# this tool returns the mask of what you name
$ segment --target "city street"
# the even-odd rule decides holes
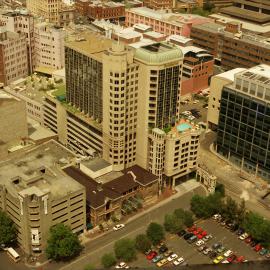
[[[204,187],[198,187],[193,190],[179,197],[173,199],[167,203],[157,208],[156,207],[152,210],[126,224],[125,228],[119,231],[112,231],[109,233],[87,243],[85,248],[80,257],[79,257],[73,261],[64,263],[56,263],[52,262],[42,267],[34,268],[40,270],[83,270],[86,264],[91,264],[97,267],[101,267],[100,260],[103,254],[113,251],[113,246],[115,241],[125,237],[133,238],[140,233],[144,233],[148,224],[153,221],[163,223],[164,215],[174,211],[174,209],[181,208],[188,209],[191,197],[195,194],[206,195]],[[5,253],[0,253],[0,259],[1,263],[0,270],[10,269],[19,270],[32,269],[25,266],[21,263],[17,264],[13,263],[7,256]]]

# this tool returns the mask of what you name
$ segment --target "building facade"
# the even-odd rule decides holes
[[[217,152],[223,155],[243,169],[254,175],[255,181],[257,176],[270,180],[270,149],[269,145],[270,133],[270,91],[269,87],[270,77],[270,67],[266,65],[260,65],[237,74],[236,73],[234,83],[224,86],[222,92],[221,97],[219,121],[218,126],[216,147],[217,145]]]
[[[28,65],[27,44],[26,37],[24,33],[18,33],[7,31],[0,33],[0,82],[7,85],[14,81],[27,76],[28,74]]]
[[[175,6],[175,0],[145,0],[144,2],[144,6],[145,6],[152,9],[156,10],[163,9],[168,9],[170,10],[174,8]]]
[[[75,157],[72,153],[53,140],[32,148],[27,151],[16,152],[16,156],[11,157],[11,159],[1,164],[0,191],[0,209],[8,214],[15,224],[18,231],[18,244],[26,254],[31,255],[39,254],[44,252],[47,245],[50,227],[59,223],[63,223],[71,228],[74,233],[82,232],[86,227],[86,201],[85,188],[64,173],[62,169],[72,162]]]

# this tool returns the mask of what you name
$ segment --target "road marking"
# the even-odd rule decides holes
[[[70,266],[75,264],[89,256],[111,245],[114,241],[114,240],[109,243],[89,253],[85,254],[85,255],[80,257],[76,260],[61,268],[58,270],[69,269]],[[145,227],[146,226],[142,226],[133,231],[126,234],[119,238],[118,239],[118,240],[126,237],[129,235],[138,231]]]

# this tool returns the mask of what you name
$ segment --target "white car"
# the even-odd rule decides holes
[[[188,115],[188,120],[192,120],[191,121],[195,119],[196,118],[192,115],[190,115],[189,117]]]
[[[168,257],[167,260],[170,262],[178,258],[178,255],[174,253]]]
[[[195,104],[199,103],[199,100],[195,100],[194,99],[193,104]]]
[[[182,257],[179,258],[174,261],[173,262],[174,265],[176,266],[182,264],[184,262],[184,258]]]
[[[226,259],[221,262],[223,264],[228,264],[230,262]]]
[[[187,115],[188,116],[193,114],[189,111],[185,111],[181,113],[184,115]]]
[[[196,246],[200,247],[201,246],[205,243],[203,240],[199,240],[196,242]]]
[[[247,233],[243,233],[243,234],[239,236],[240,241],[241,240],[245,240],[249,235]]]
[[[224,257],[228,257],[232,255],[234,253],[230,250],[228,250],[224,253]]]
[[[214,216],[213,214],[213,219],[216,220],[220,219],[221,217],[221,215],[219,214],[215,214]]]
[[[125,262],[121,262],[117,265],[116,266],[115,268],[118,269],[128,269],[129,267]]]
[[[117,224],[119,225],[115,225],[113,228],[114,232],[115,231],[119,230],[125,227],[125,225],[123,224]]]

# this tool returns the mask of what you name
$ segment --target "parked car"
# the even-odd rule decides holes
[[[168,257],[173,254],[173,251],[169,250],[167,250],[164,254],[164,256]]]
[[[207,248],[206,246],[200,246],[200,248],[199,246],[197,250],[200,252],[201,252]]]
[[[196,242],[196,246],[200,247],[200,246],[204,245],[204,241],[203,240],[199,240]]]
[[[146,258],[149,260],[151,260],[158,255],[156,251],[153,251],[147,255]]]
[[[175,253],[174,253],[170,255],[170,256],[166,259],[170,262],[178,258],[178,255]]]
[[[269,253],[269,250],[264,248],[258,253],[263,256],[264,256]]]
[[[230,256],[226,259],[230,262],[228,263],[231,263],[238,257],[234,254]]]
[[[160,253],[164,253],[164,252],[168,251],[168,250],[167,246],[163,245],[165,246],[161,246],[159,250]]]
[[[180,237],[181,237],[185,235],[186,234],[188,233],[184,230],[182,230],[176,234]]]
[[[207,103],[202,106],[204,108],[208,108],[208,104]]]
[[[187,240],[193,236],[194,236],[193,233],[187,233],[186,236],[185,234],[183,238],[186,240]]]
[[[231,263],[227,260],[229,259],[226,259],[221,262],[222,264],[226,264]]]
[[[245,260],[244,256],[240,256],[236,258],[238,259],[235,260],[235,262],[240,263],[244,261]]]
[[[270,259],[270,251],[265,257],[266,259]]]
[[[244,242],[248,244],[252,241],[252,237],[250,236],[248,237],[243,241],[246,241]]]
[[[204,255],[208,255],[211,251],[212,253],[212,249],[210,248],[206,248],[203,252]]]
[[[257,244],[254,248],[255,251],[258,252],[262,249],[262,246],[259,244]]]
[[[223,246],[221,246],[221,247],[217,249],[218,254],[219,253],[222,253],[227,249]]]
[[[240,228],[238,228],[238,231],[237,229],[236,234],[240,236],[241,235],[244,233],[244,229]]]
[[[216,243],[212,245],[212,248],[215,250],[219,249],[222,245],[221,243]]]
[[[220,222],[221,227],[222,226],[225,226],[226,224],[226,220],[224,219],[223,218]]]
[[[213,263],[216,264],[220,263],[224,258],[223,256],[219,256],[213,260]]]
[[[193,104],[195,104],[199,103],[199,100],[195,100],[194,99]]]
[[[248,236],[248,233],[243,233],[243,234],[239,236],[240,241],[241,240],[246,240],[244,239],[248,238],[249,234]]]
[[[144,253],[146,255],[150,254],[152,251],[150,248],[149,250]]]
[[[233,224],[233,225],[230,229],[230,231],[235,232],[238,230],[239,226],[238,224]]]
[[[184,258],[183,257],[181,257],[177,259],[172,263],[176,266],[182,264],[184,262]]]
[[[117,269],[127,269],[130,267],[124,262],[120,262],[119,264],[114,267]]]
[[[195,230],[196,230],[196,226],[194,224],[193,226],[188,228],[187,231],[191,233],[192,232]]]
[[[168,260],[166,259],[163,259],[160,261],[156,264],[158,267],[161,267],[168,263]]]
[[[205,238],[204,236],[202,240],[206,242],[213,238],[214,237],[210,234],[208,235],[205,236]]]
[[[165,245],[165,243],[163,242],[159,242],[161,243],[157,244],[157,246],[156,246],[158,249]]]
[[[197,240],[197,236],[195,235],[194,235],[187,240],[187,241],[189,244],[193,243]]]
[[[258,241],[254,240],[250,242],[250,246],[254,248],[258,243]]]
[[[224,257],[226,257],[226,258],[232,255],[233,253],[233,251],[229,250],[228,250],[224,253]]]
[[[125,227],[125,225],[123,224],[118,224],[114,226],[113,229],[115,231],[119,230]]]
[[[214,251],[209,254],[210,259],[212,259],[212,260],[218,256],[217,252]]]
[[[163,259],[163,255],[161,254],[156,256],[152,259],[153,264],[154,263],[156,263]]]

